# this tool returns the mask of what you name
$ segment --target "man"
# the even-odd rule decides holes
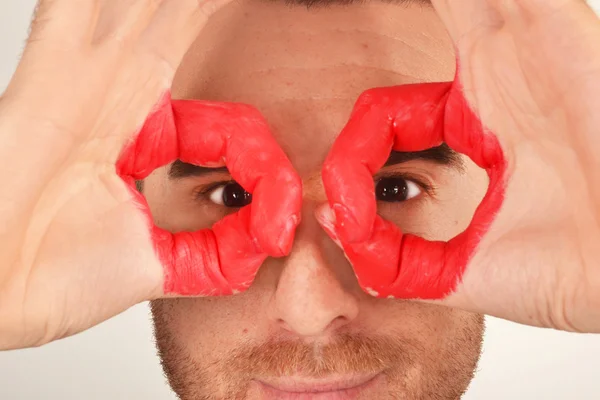
[[[301,5],[289,6],[283,3],[243,2],[228,6],[212,18],[192,47],[174,80],[173,98],[242,102],[256,106],[269,122],[273,134],[304,181],[303,222],[297,230],[294,247],[287,258],[266,260],[248,291],[232,297],[157,300],[152,306],[161,358],[173,388],[182,399],[301,398],[338,398],[384,399],[458,399],[466,389],[479,357],[483,317],[434,305],[373,298],[360,289],[350,265],[321,228],[312,214],[326,199],[320,177],[323,162],[361,92],[372,87],[452,79],[456,65],[452,43],[432,6],[423,3],[391,4],[380,3],[307,9]],[[487,175],[467,158],[442,147],[431,151],[395,154],[376,177],[380,213],[407,231],[438,240],[448,240],[466,228],[487,188]],[[143,191],[158,226],[174,232],[207,229],[224,216],[251,201],[226,171],[196,168],[179,162],[160,169],[145,180]]]
[[[267,258],[247,290],[234,296],[154,300],[153,307],[159,350],[172,386],[182,399],[288,398],[459,399],[472,376],[480,350],[483,317],[472,312],[490,313],[522,322],[564,329],[597,331],[598,314],[596,251],[597,225],[593,224],[596,200],[597,159],[589,156],[590,127],[597,127],[591,109],[593,93],[573,108],[570,96],[554,96],[566,88],[541,72],[539,65],[523,69],[525,78],[542,78],[548,86],[533,85],[534,97],[523,84],[506,99],[504,88],[477,69],[480,52],[498,46],[509,69],[510,83],[525,81],[513,64],[514,42],[500,29],[507,20],[513,35],[523,18],[535,16],[540,30],[551,21],[556,32],[569,32],[576,26],[549,18],[557,10],[538,5],[541,18],[528,6],[502,7],[475,0],[453,9],[452,2],[437,2],[437,12],[425,2],[355,4],[314,9],[250,1],[230,4],[213,14],[180,66],[172,86],[172,98],[251,103],[260,110],[303,183],[301,216],[292,249],[282,257]],[[101,4],[100,11],[85,3],[75,12],[69,2],[43,2],[30,44],[0,110],[0,129],[6,136],[1,154],[8,164],[23,167],[27,181],[7,173],[3,178],[9,193],[19,193],[5,201],[3,248],[8,263],[2,272],[0,346],[10,348],[41,344],[83,330],[139,301],[192,292],[164,290],[162,268],[150,244],[147,220],[113,171],[119,153],[163,89],[171,87],[171,75],[215,3],[175,2]],[[432,304],[383,299],[363,284],[336,244],[337,226],[322,215],[320,205],[331,198],[319,178],[322,165],[360,93],[369,88],[451,80],[455,77],[453,44],[446,27],[458,42],[466,89],[483,120],[500,138],[512,167],[505,202],[493,224],[481,245],[459,287],[445,302],[459,310]],[[443,146],[393,154],[373,179],[379,214],[407,232],[429,240],[448,241],[467,228],[488,187],[487,174],[468,159]],[[253,201],[225,170],[209,170],[178,161],[155,171],[141,184],[158,232],[196,231],[210,226],[232,211]],[[579,258],[566,246],[547,246],[543,255],[570,267],[541,277],[534,262],[524,263],[521,248],[540,261],[539,237],[551,243],[565,237],[544,235],[565,230],[580,238],[581,259],[595,262],[576,264],[564,262]],[[580,3],[565,1],[565,14],[590,28],[575,41],[588,50],[598,26]],[[557,174],[540,172],[549,150],[571,146],[581,164],[571,165],[572,158],[553,153]],[[590,62],[556,64],[565,76],[584,76],[600,57],[596,48]],[[537,197],[552,194],[559,183],[573,195],[567,208],[561,196],[549,196],[544,204]],[[476,27],[489,29],[489,48],[470,38]],[[38,175],[31,172],[14,150],[26,148]],[[526,141],[532,128],[543,129],[547,141]],[[558,114],[545,112],[548,98],[560,103]],[[523,194],[523,182],[540,185],[540,192]],[[568,144],[563,142],[566,122],[575,121]],[[346,240],[339,243],[352,261],[355,255]],[[55,57],[57,51],[67,51],[69,63]],[[543,110],[530,111],[530,97]],[[576,82],[577,94],[591,85]],[[515,102],[531,112],[515,112]],[[551,87],[554,91],[537,93],[539,87]],[[575,45],[570,54],[583,55]],[[523,247],[509,247],[519,239]]]

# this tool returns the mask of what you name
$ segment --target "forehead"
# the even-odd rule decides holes
[[[408,4],[386,4],[377,2],[311,9],[274,2],[244,1],[233,3],[211,19],[186,57],[175,79],[173,97],[249,103],[258,108],[267,119],[275,137],[300,171],[316,168],[345,124],[358,94],[369,88],[417,82],[451,80],[454,73],[454,57],[452,44],[434,10],[416,2]]]

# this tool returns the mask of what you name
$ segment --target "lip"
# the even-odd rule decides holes
[[[331,376],[324,378],[310,378],[298,376],[284,377],[273,377],[257,379],[255,381],[260,388],[265,400],[352,400],[356,399],[365,391],[376,384],[377,379],[382,373],[371,373],[369,374],[364,374],[337,376]]]

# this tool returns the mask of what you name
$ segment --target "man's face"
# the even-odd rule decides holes
[[[187,56],[174,83],[173,96],[179,98],[241,102],[255,105],[267,119],[275,137],[304,181],[303,220],[297,231],[293,250],[287,258],[266,260],[248,291],[231,297],[157,300],[152,304],[159,350],[171,385],[182,399],[459,399],[471,379],[480,351],[483,321],[480,316],[429,304],[373,298],[360,289],[350,264],[313,218],[315,208],[326,201],[319,172],[329,149],[346,122],[356,97],[365,89],[418,82],[453,80],[455,62],[453,47],[433,9],[419,4],[398,5],[377,3],[309,9],[299,6],[247,1],[234,3],[215,16]],[[380,213],[406,231],[429,239],[446,240],[461,232],[468,224],[487,187],[487,175],[468,160],[440,148],[417,154],[395,154],[375,177]],[[174,232],[205,228],[250,200],[225,171],[199,171],[184,164],[159,169],[145,181],[144,191],[157,225]]]

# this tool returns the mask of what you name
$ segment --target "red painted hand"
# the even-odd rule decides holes
[[[457,83],[410,86],[369,91],[360,99],[349,122],[332,151],[323,172],[332,211],[324,208],[318,218],[344,249],[364,289],[378,296],[444,300],[443,304],[533,325],[588,332],[600,332],[600,160],[598,156],[600,117],[600,20],[583,0],[496,1],[492,0],[436,0],[432,1],[455,41],[460,67]],[[418,150],[439,144],[443,140],[454,149],[471,157],[478,165],[487,170],[492,183],[468,230],[447,243],[430,243],[413,236],[403,235],[395,226],[377,216],[371,174],[380,167],[391,150]]]
[[[176,101],[171,109],[168,97],[149,119],[136,141],[119,163],[119,176],[114,166],[135,132],[139,132],[153,105],[170,89],[175,70],[211,14],[230,0],[108,1],[79,2],[76,8],[70,0],[41,0],[29,42],[16,73],[0,102],[0,158],[11,167],[0,170],[3,192],[0,201],[0,350],[39,345],[83,331],[137,304],[169,294],[223,294],[246,288],[261,262],[267,255],[280,256],[290,249],[299,193],[298,180],[284,155],[269,136],[263,120],[251,107]],[[255,194],[252,206],[219,222],[212,231],[173,235],[153,227],[140,196],[135,199],[121,177],[140,178],[176,157],[197,164],[226,163],[237,181]],[[279,186],[298,190],[285,196]]]
[[[166,294],[191,295],[218,295],[235,293],[248,288],[263,261],[269,256],[280,257],[288,254],[291,248],[295,230],[300,221],[300,212],[302,200],[302,183],[287,157],[271,135],[266,122],[257,110],[247,105],[185,100],[172,101],[166,96],[156,111],[152,113],[135,141],[124,151],[118,164],[118,172],[126,181],[147,215],[155,247],[165,268],[164,290]],[[155,226],[144,198],[135,188],[135,180],[143,179],[156,169],[177,159],[196,165],[212,167],[226,165],[235,180],[254,196],[252,204],[218,222],[211,230],[173,234]]]
[[[485,133],[480,122],[467,105],[457,83],[420,84],[370,90],[361,96],[348,123],[334,145],[324,165],[323,178],[335,223],[323,220],[326,231],[341,244],[354,267],[360,284],[368,292],[381,297],[433,299],[441,299],[454,291],[481,238],[486,232],[503,200],[506,163],[496,137]],[[449,242],[433,242],[411,235],[404,235],[396,225],[378,216],[372,175],[382,168],[392,151],[422,151],[439,145],[443,142],[469,156],[481,167],[487,170],[490,180],[489,190],[467,230]]]

